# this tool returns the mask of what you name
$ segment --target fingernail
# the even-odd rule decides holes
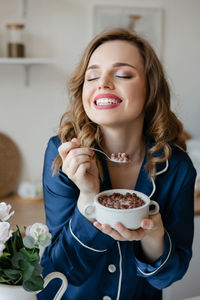
[[[79,140],[77,138],[73,138],[71,141],[71,142],[80,144]]]
[[[143,226],[141,226],[145,229],[148,229],[150,224],[149,223],[148,221],[143,221]]]
[[[116,223],[115,222],[114,227],[116,230],[120,230],[121,228],[121,224],[120,223]]]

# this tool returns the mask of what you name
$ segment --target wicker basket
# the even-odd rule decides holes
[[[20,177],[21,167],[21,157],[20,152],[17,146],[12,140],[11,138],[0,132],[0,198],[4,197],[8,195],[14,191],[18,183]]]

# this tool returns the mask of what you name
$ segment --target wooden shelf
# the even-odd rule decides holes
[[[25,57],[27,58],[0,58],[0,64],[11,64],[28,65],[45,64],[53,64],[55,63],[55,59],[51,58],[31,58]]]
[[[28,86],[29,86],[30,80],[30,67],[36,65],[55,64],[56,62],[57,61],[53,58],[31,58],[25,57],[27,58],[0,58],[0,64],[9,65],[21,65],[24,67],[25,77],[25,85]]]

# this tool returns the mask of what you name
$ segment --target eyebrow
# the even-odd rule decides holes
[[[114,67],[126,66],[130,67],[134,69],[136,69],[136,67],[130,64],[121,62],[117,62],[112,65]],[[92,69],[98,69],[101,67],[98,65],[92,65],[88,67],[86,71]]]

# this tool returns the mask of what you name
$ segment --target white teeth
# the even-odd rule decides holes
[[[96,99],[96,104],[99,105],[103,105],[118,104],[120,101],[119,100],[111,98],[102,98],[97,100]]]

